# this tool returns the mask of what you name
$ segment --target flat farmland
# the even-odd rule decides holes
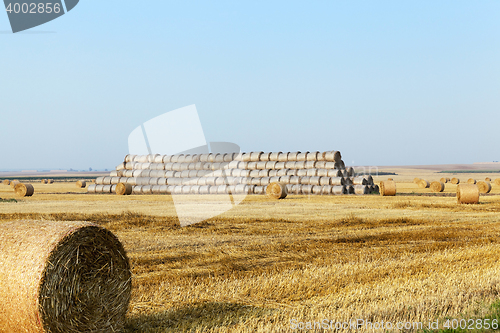
[[[171,195],[137,195],[125,196],[90,194],[71,183],[60,182],[50,185],[34,183],[35,193],[34,197],[17,199],[9,186],[0,185],[0,198],[17,200],[0,202],[0,223],[19,219],[52,220],[87,220],[108,228],[118,236],[127,250],[133,268],[133,292],[125,332],[289,332],[300,323],[327,321],[342,322],[359,319],[372,322],[423,322],[425,327],[429,321],[439,320],[441,327],[446,318],[486,318],[497,313],[492,304],[498,304],[500,292],[500,187],[494,185],[491,194],[482,195],[478,205],[458,205],[454,196],[456,185],[446,184],[445,194],[434,194],[413,184],[413,177],[419,177],[431,181],[458,175],[438,173],[434,170],[390,168],[384,170],[398,175],[374,177],[376,183],[389,177],[397,181],[398,195],[394,197],[382,197],[378,195],[314,196],[288,196],[285,200],[274,201],[262,196],[249,195],[242,203],[226,213],[197,224],[180,228]],[[499,178],[500,174],[461,174],[457,176],[463,181],[472,178],[483,181],[485,177]],[[194,195],[191,199],[200,203],[200,209],[210,209],[217,201]],[[370,331],[366,326],[356,331]]]

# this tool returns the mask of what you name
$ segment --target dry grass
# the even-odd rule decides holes
[[[431,195],[410,181],[406,183],[398,183],[398,194],[394,197],[370,196],[290,196],[280,201],[271,201],[262,196],[251,196],[233,210],[208,221],[183,228],[179,226],[170,196],[134,196],[88,195],[70,185],[66,189],[54,184],[59,194],[42,193],[15,203],[0,203],[0,222],[18,219],[87,220],[106,227],[119,236],[130,256],[134,276],[132,300],[126,332],[290,332],[290,320],[311,321],[327,318],[336,320],[361,318],[374,321],[428,321],[435,318],[485,315],[490,304],[500,297],[500,195],[481,196],[479,205],[456,205],[456,197]],[[450,185],[444,193],[456,191],[456,185]],[[494,186],[493,193],[499,193],[499,187]],[[0,197],[7,197],[0,188]]]

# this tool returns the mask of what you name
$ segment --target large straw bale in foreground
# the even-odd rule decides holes
[[[34,188],[31,184],[17,183],[15,187],[14,188],[15,194],[21,197],[29,197],[33,195],[34,193]]]
[[[281,184],[276,182],[272,182],[274,183],[269,184],[266,189],[266,195],[271,198],[276,199],[282,199],[286,198],[287,194],[287,189],[285,184]]]
[[[131,286],[131,274],[129,262],[123,247],[117,238],[109,231],[93,224],[82,222],[16,221],[14,222],[0,223],[0,332],[17,333],[56,333],[65,332],[69,333],[84,332],[104,333],[120,331],[123,327],[130,298]]]
[[[435,181],[430,184],[430,188],[432,192],[443,192],[445,188],[445,184],[442,182]]]
[[[490,192],[492,188],[491,184],[488,182],[479,181],[478,183],[477,181],[477,185],[480,193],[485,194],[490,193]]]
[[[457,187],[457,202],[461,204],[474,204],[479,202],[479,189],[477,185],[473,184],[462,184]]]
[[[381,181],[380,184],[379,188],[380,190],[380,194],[383,196],[395,196],[396,194],[396,184],[394,181],[390,181],[386,180],[388,181]]]
[[[456,185],[460,184],[460,179],[455,177],[451,179],[451,183]]]

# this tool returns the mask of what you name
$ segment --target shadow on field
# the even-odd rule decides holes
[[[251,317],[253,319],[271,314],[278,310],[274,309],[257,307],[240,304],[217,302],[206,302],[153,314],[142,315],[138,315],[128,318],[124,332],[162,332],[169,331],[176,332],[193,331],[197,329],[201,330],[205,330],[218,327],[228,327],[242,323]]]

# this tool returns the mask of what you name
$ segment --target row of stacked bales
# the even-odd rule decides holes
[[[131,184],[133,194],[225,194],[229,193],[244,194],[265,194],[268,185],[275,182],[286,185],[289,194],[314,194],[323,195],[366,194],[378,192],[378,186],[374,185],[371,176],[355,176],[353,168],[346,168],[339,151],[327,152],[284,152],[268,153],[260,152],[242,153],[183,155],[127,155],[124,161],[107,177],[98,177],[95,183],[88,187],[89,193],[115,193],[117,183]]]

